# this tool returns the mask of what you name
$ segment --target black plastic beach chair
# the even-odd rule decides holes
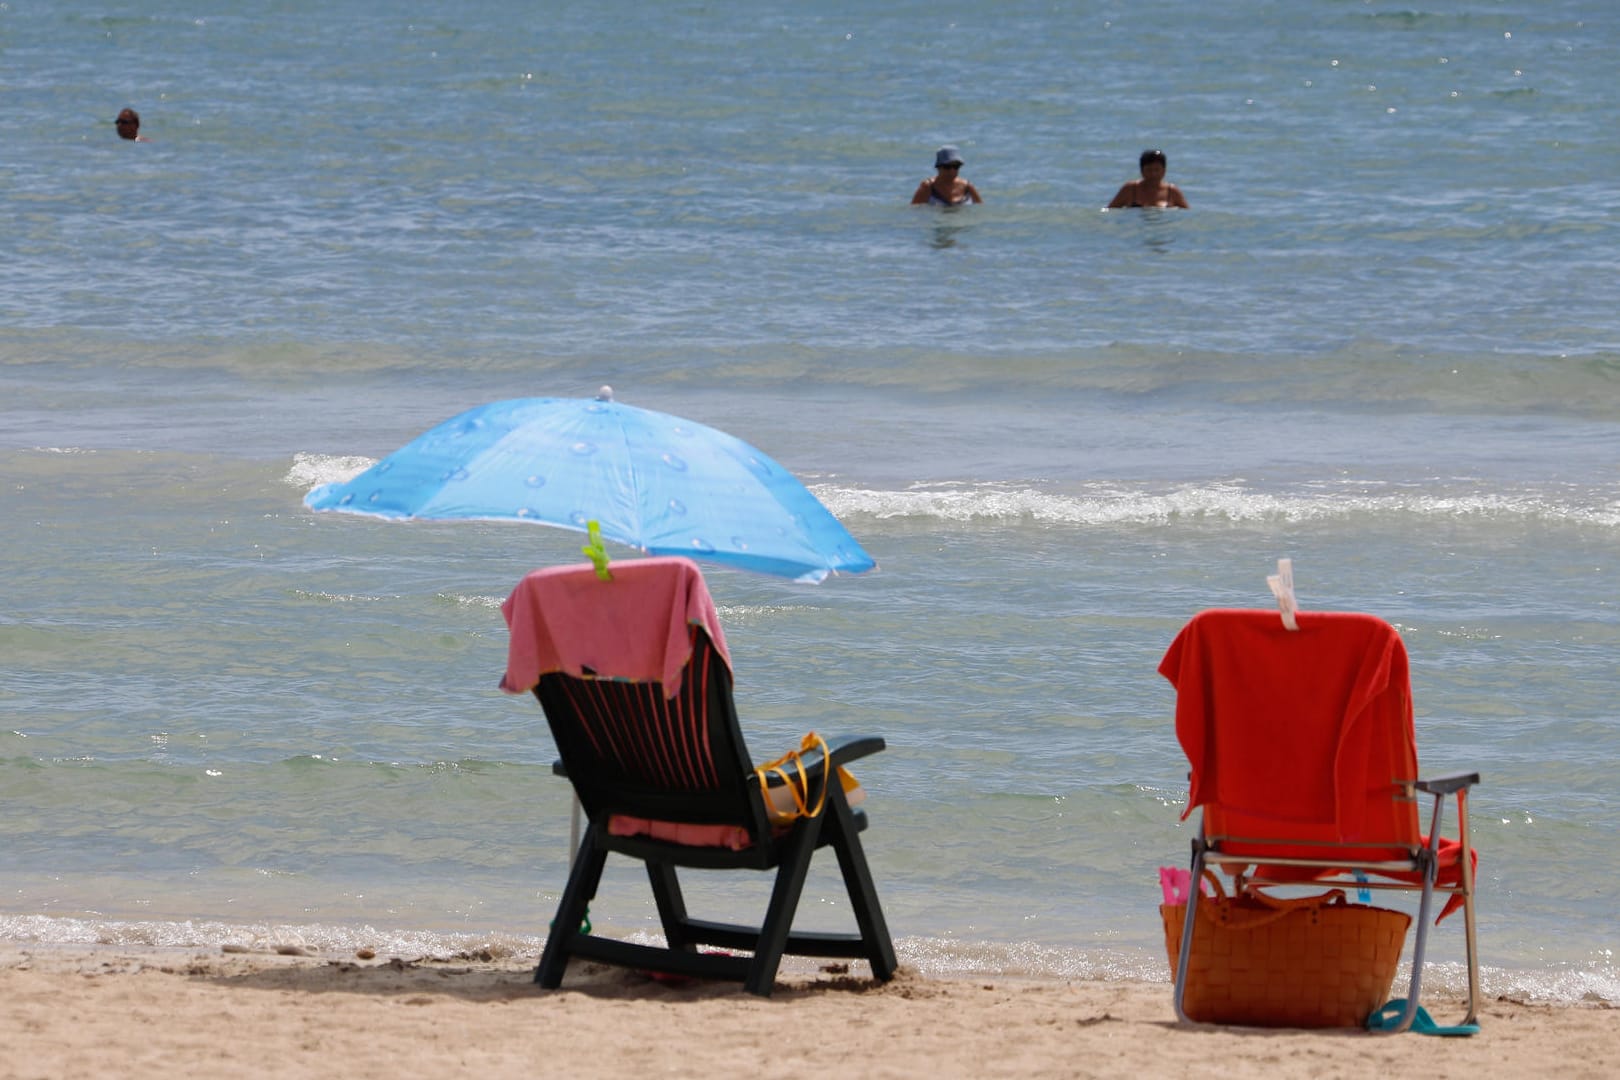
[[[892,977],[898,963],[859,836],[868,823],[864,811],[852,809],[835,770],[820,814],[773,827],[735,715],[730,665],[702,627],[689,627],[691,652],[675,695],[666,699],[661,682],[615,680],[604,674],[545,673],[534,687],[562,757],[553,770],[571,780],[588,822],[534,979],[545,988],[559,987],[570,957],[579,957],[675,975],[742,980],[749,993],[769,996],[783,955],[865,959],[880,982]],[[610,852],[644,862],[667,943],[663,948],[601,936],[584,924]],[[688,916],[676,868],[775,870],[775,883],[762,923],[758,927],[706,921]],[[835,850],[857,927],[855,933],[794,933],[791,927],[813,854],[824,846]],[[828,740],[832,769],[884,749],[881,737]],[[828,763],[818,748],[803,754],[811,791],[820,792]],[[751,957],[703,949],[747,950]]]

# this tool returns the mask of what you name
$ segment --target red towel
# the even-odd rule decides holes
[[[703,627],[722,659],[730,665],[723,630],[700,570],[691,560],[679,557],[655,557],[613,563],[611,582],[598,579],[590,563],[537,570],[523,578],[501,607],[510,631],[508,663],[500,688],[510,693],[528,693],[545,673],[562,672],[575,676],[589,672],[602,677],[660,682],[666,697],[673,697],[680,689],[683,670],[691,656],[689,625]]]
[[[1180,632],[1158,669],[1177,688],[1176,731],[1192,769],[1187,810],[1209,803],[1218,820],[1205,825],[1212,834],[1287,836],[1341,842],[1369,839],[1399,843],[1416,842],[1415,814],[1394,815],[1387,811],[1398,784],[1418,776],[1406,653],[1398,634],[1385,621],[1363,614],[1299,612],[1297,632],[1285,629],[1276,611],[1213,610],[1200,613]]]

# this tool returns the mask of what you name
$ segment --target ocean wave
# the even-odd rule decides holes
[[[360,456],[326,455],[300,452],[295,454],[293,462],[283,478],[285,483],[306,491],[327,483],[341,483],[351,479],[376,463],[376,459]]]
[[[887,329],[861,331],[887,341],[882,347],[844,339],[823,326],[816,344],[770,340],[690,340],[637,345],[634,363],[603,355],[599,345],[557,343],[554,353],[538,361],[526,342],[443,340],[395,342],[380,332],[356,342],[195,339],[161,344],[62,331],[8,330],[0,336],[0,368],[78,371],[93,386],[114,370],[122,383],[159,383],[164,375],[186,371],[200,377],[277,379],[308,390],[331,378],[416,378],[453,369],[471,385],[503,386],[515,374],[540,393],[588,396],[609,372],[640,389],[641,403],[706,387],[799,394],[806,385],[935,399],[965,394],[1002,404],[1084,403],[1103,393],[1136,403],[1170,402],[1311,409],[1582,417],[1610,422],[1620,416],[1614,389],[1620,362],[1600,299],[1566,297],[1561,326],[1527,329],[1508,339],[1474,291],[1442,282],[1431,287],[1431,300],[1477,316],[1439,340],[1424,332],[1326,335],[1311,327],[1175,330],[1167,325],[1153,335],[1112,332],[1076,342],[1070,316],[1025,312],[1016,338],[990,327],[993,343],[971,341],[948,348]],[[1530,221],[1479,220],[1465,209],[1369,222],[1370,240],[1426,251],[1483,245],[1592,250],[1603,227],[1587,216]],[[1588,255],[1583,266],[1595,276],[1611,269],[1602,259]],[[1330,226],[1315,241],[1329,247],[1340,242]]]
[[[1265,491],[1237,482],[1177,486],[1156,490],[1100,482],[1077,491],[1055,491],[1028,483],[919,483],[903,489],[877,489],[816,482],[808,486],[836,517],[869,517],[881,521],[1074,525],[1161,525],[1173,523],[1291,524],[1404,517],[1433,520],[1547,523],[1608,528],[1620,527],[1620,493],[1562,487],[1499,491],[1437,488],[1387,491],[1388,485],[1351,482],[1293,491]],[[375,463],[372,458],[298,453],[282,480],[305,491],[324,483],[347,481]]]
[[[1157,492],[1100,483],[1079,492],[1057,492],[1032,486],[993,484],[920,485],[904,490],[878,490],[823,484],[811,488],[835,515],[955,523],[981,522],[1074,525],[1159,525],[1180,522],[1293,524],[1371,518],[1412,517],[1426,519],[1539,522],[1620,528],[1620,499],[1606,494],[1589,501],[1532,490],[1516,492],[1421,491],[1381,492],[1352,487],[1339,490],[1268,492],[1237,483],[1181,486]]]

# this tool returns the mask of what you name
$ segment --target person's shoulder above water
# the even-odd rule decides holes
[[[1132,208],[1190,208],[1185,197],[1175,184],[1162,184],[1157,189],[1149,190],[1139,181],[1127,181],[1108,204],[1107,209]]]
[[[147,142],[152,140],[139,134],[140,119],[135,110],[126,107],[119,112],[114,122],[116,130],[120,138],[128,141]]]
[[[1164,180],[1167,170],[1167,158],[1162,150],[1151,149],[1143,152],[1139,160],[1140,178],[1124,183],[1108,205],[1108,209],[1140,207],[1169,207],[1188,208],[1188,202],[1178,187]]]
[[[935,155],[935,176],[920,181],[911,200],[912,205],[960,206],[970,203],[982,203],[983,199],[974,185],[960,177],[960,171],[964,163],[956,146],[947,145],[940,148]]]

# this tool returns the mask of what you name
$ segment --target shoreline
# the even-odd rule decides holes
[[[82,911],[70,913],[0,913],[0,951],[93,949],[137,953],[147,950],[204,955],[257,953],[351,958],[362,948],[379,955],[423,959],[490,953],[495,957],[538,956],[545,937],[489,927],[432,928],[371,921],[302,922],[260,917],[136,917]],[[1131,982],[1169,986],[1169,970],[1162,939],[1150,945],[1106,935],[1075,944],[904,934],[894,939],[902,965],[922,978],[955,981],[986,979],[1044,982]],[[1584,959],[1530,966],[1485,963],[1481,968],[1484,995],[1533,1004],[1620,1007],[1620,985],[1614,965],[1596,948]],[[1462,995],[1467,973],[1460,956],[1432,944],[1424,979],[1425,995]],[[606,927],[615,936],[655,943],[662,940],[655,927]],[[785,956],[781,970],[784,976],[814,973],[817,964],[811,958]],[[1410,955],[1404,952],[1391,993],[1400,993],[1409,977]]]
[[[670,986],[622,969],[575,963],[561,992],[533,986],[533,957],[477,951],[447,956],[286,955],[273,951],[0,943],[0,1022],[10,1034],[0,1079],[105,1075],[152,1078],[249,1070],[254,1075],[376,1077],[533,1073],[582,1077],[715,1075],[721,1070],[768,1068],[773,1075],[831,1066],[856,1077],[1046,1077],[1149,1075],[1349,1077],[1392,1071],[1461,1078],[1500,1072],[1596,1079],[1620,1071],[1620,1019],[1609,1004],[1538,1004],[1501,997],[1486,1000],[1479,1035],[1461,1039],[1375,1035],[1353,1030],[1304,1031],[1176,1025],[1167,983],[1001,977],[940,978],[905,967],[890,984],[873,984],[860,964],[780,976],[772,999],[754,999],[729,982]],[[1440,1023],[1461,1015],[1460,999],[1435,993],[1423,1002]]]

